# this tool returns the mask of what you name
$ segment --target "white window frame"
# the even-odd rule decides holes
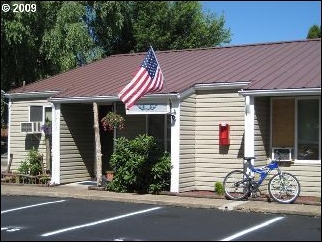
[[[40,121],[32,121],[35,122],[40,122],[40,126],[44,125],[45,123],[45,114],[46,116],[45,112],[46,108],[51,108],[52,110],[52,106],[48,105],[29,105],[28,114],[28,122],[32,122],[31,119],[31,107],[42,107],[42,120]],[[42,133],[44,133],[43,129],[41,132]]]

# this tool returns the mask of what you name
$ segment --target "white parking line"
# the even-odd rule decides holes
[[[274,223],[276,221],[283,219],[283,217],[279,217],[272,219],[261,224],[248,229],[242,231],[226,238],[225,238],[220,241],[230,241],[241,236],[246,234],[252,231],[254,231],[258,229],[269,225],[270,224]]]
[[[1,211],[1,214],[10,212],[24,209],[34,207],[45,205],[50,204],[62,202],[67,201],[65,200],[60,200],[58,201],[46,202],[44,203],[36,204],[22,207],[10,209],[8,210]]]
[[[162,208],[160,207],[156,207],[152,208],[135,212],[127,214],[114,217],[106,219],[93,222],[85,224],[75,226],[66,228],[51,232],[46,233],[41,235],[41,236],[45,237],[73,230],[85,227],[93,226],[99,224],[108,222],[123,218],[139,214],[141,214],[156,210]]]

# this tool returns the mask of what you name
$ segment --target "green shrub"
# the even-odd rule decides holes
[[[215,185],[215,190],[214,191],[219,195],[223,195],[224,194],[224,190],[223,185],[221,182],[216,182]]]
[[[171,171],[171,159],[169,154],[168,153],[164,153],[164,154],[151,169],[152,181],[149,187],[149,192],[155,194],[156,194],[162,191],[167,191],[170,189]]]
[[[24,160],[26,161],[22,161],[18,169],[17,169],[20,174],[29,174],[30,168],[28,161]]]
[[[26,161],[21,162],[21,164],[18,169],[17,169],[19,173],[25,174],[36,175],[40,174],[42,172],[42,168],[41,164],[42,162],[42,158],[41,154],[39,154],[38,150],[34,149],[30,149],[32,150],[29,150],[27,157],[25,160]]]
[[[146,135],[140,135],[132,140],[129,140],[123,137],[116,139],[115,150],[110,159],[110,164],[115,173],[112,181],[106,185],[106,190],[121,192],[157,193],[161,190],[169,190],[170,180],[170,173],[171,163],[169,154],[165,154],[156,143],[154,137]]]

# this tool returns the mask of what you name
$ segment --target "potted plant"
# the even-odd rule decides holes
[[[124,124],[125,120],[121,115],[117,114],[114,112],[108,112],[105,117],[104,116],[101,120],[101,123],[103,127],[104,131],[112,131],[117,128],[119,129],[123,129],[124,128]]]

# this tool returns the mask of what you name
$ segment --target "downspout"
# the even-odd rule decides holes
[[[171,167],[172,165],[171,172],[171,179],[170,192],[179,192],[179,180],[180,150],[180,99],[174,99],[176,100],[172,100],[171,105]]]

